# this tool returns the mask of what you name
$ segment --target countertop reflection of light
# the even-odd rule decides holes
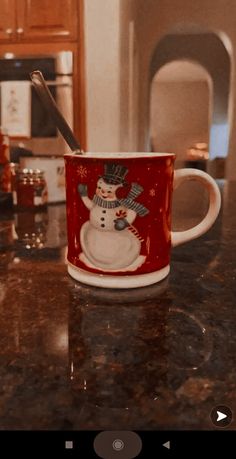
[[[1,283],[0,284],[0,303],[2,303],[4,299],[6,294],[6,290],[5,286]]]
[[[13,53],[8,52],[4,54],[4,58],[7,59],[13,59],[15,57],[14,53]]]
[[[48,337],[48,345],[50,348],[50,353],[58,355],[67,355],[68,351],[68,328],[66,323],[62,324],[58,324],[57,327],[50,331],[50,335]]]
[[[20,262],[21,261],[19,257],[14,257],[13,262],[15,264],[19,264]]]
[[[41,232],[42,233],[37,233],[37,235],[34,233],[30,233],[32,234],[25,233],[24,238],[23,236],[22,240],[25,244],[25,248],[28,249],[35,248],[40,249],[44,248],[46,240],[45,235]]]
[[[67,352],[68,348],[68,332],[63,330],[63,331],[60,332],[56,338],[56,346],[59,351]]]
[[[73,361],[71,362],[70,371],[70,379],[73,380],[74,378],[74,374],[73,376],[74,370]]]
[[[87,383],[85,379],[84,382],[84,390],[87,390]]]

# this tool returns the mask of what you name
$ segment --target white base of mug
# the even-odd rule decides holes
[[[150,273],[136,275],[126,276],[128,275],[120,276],[112,275],[98,274],[92,273],[81,269],[75,266],[68,262],[68,272],[72,278],[76,280],[85,284],[97,287],[105,288],[122,289],[135,288],[142,287],[154,284],[164,279],[169,274],[170,268],[170,264],[161,269],[157,271]]]

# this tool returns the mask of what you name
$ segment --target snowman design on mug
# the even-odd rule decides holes
[[[96,269],[111,271],[135,271],[145,262],[146,256],[140,254],[141,250],[141,244],[144,240],[133,225],[133,223],[137,216],[143,217],[149,213],[149,210],[135,200],[143,191],[142,186],[136,183],[131,183],[131,188],[125,199],[118,199],[116,193],[119,188],[128,185],[124,178],[128,172],[128,168],[122,165],[114,163],[107,163],[104,167],[104,174],[98,178],[96,191],[92,201],[88,196],[86,184],[78,184],[78,190],[84,205],[90,210],[90,215],[89,220],[82,225],[80,232],[80,239],[82,250],[79,256],[80,260],[88,267]]]

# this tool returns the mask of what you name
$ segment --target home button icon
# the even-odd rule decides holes
[[[114,440],[112,445],[114,450],[117,451],[121,451],[124,447],[124,442],[121,440],[119,439],[115,439],[117,440]]]
[[[142,443],[141,439],[137,433],[130,431],[105,431],[100,433],[95,437],[94,444],[94,450],[98,456],[104,459],[131,459],[137,457],[141,451],[142,447]]]

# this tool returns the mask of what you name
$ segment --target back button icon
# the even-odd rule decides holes
[[[168,449],[170,449],[170,441],[168,441],[164,443],[163,442],[162,446]]]

